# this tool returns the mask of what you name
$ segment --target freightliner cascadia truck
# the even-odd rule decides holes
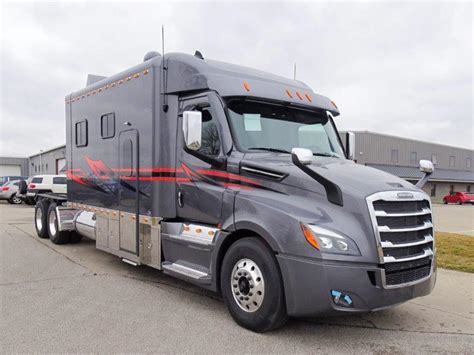
[[[339,112],[335,103],[326,97],[315,93],[304,83],[248,68],[207,59],[199,52],[194,55],[171,53],[164,56],[150,51],[142,63],[116,75],[91,82],[87,87],[66,96],[67,170],[67,195],[41,194],[35,208],[34,220],[38,236],[58,244],[79,242],[83,236],[96,240],[96,248],[112,254],[133,265],[145,265],[220,294],[234,320],[243,327],[258,332],[268,331],[283,325],[289,317],[311,317],[381,310],[430,293],[436,281],[435,247],[430,198],[420,189],[434,169],[431,161],[420,161],[420,168],[425,174],[416,186],[395,176],[353,162],[354,134],[341,139],[335,126]]]

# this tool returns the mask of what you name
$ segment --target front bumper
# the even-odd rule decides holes
[[[312,260],[279,254],[277,258],[282,274],[284,284],[288,315],[298,317],[307,317],[352,312],[365,312],[383,309],[405,302],[411,299],[429,294],[434,287],[436,280],[436,261],[434,257],[431,276],[423,281],[407,286],[395,288],[384,288],[382,279],[383,269],[375,265],[359,265],[355,263],[348,263]],[[353,301],[353,307],[349,308],[336,305],[333,301],[331,295],[331,290],[337,290],[349,295]]]

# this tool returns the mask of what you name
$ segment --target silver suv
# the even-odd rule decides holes
[[[0,200],[7,200],[8,203],[13,204],[21,204],[23,201],[17,196],[19,183],[19,180],[12,180],[4,183],[0,188]]]

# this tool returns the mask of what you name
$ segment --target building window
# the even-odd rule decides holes
[[[417,152],[411,152],[410,157],[410,163],[412,164],[416,164],[417,162]]]
[[[434,154],[431,155],[431,160],[434,165],[438,164],[437,163],[437,156]]]
[[[46,163],[45,166],[46,172],[48,169],[48,163]]]
[[[391,152],[391,162],[394,163],[398,163],[398,150],[394,149],[392,149]]]
[[[101,134],[102,138],[107,139],[105,138],[110,138],[114,137],[115,133],[115,115],[114,113],[110,113],[101,116]]]
[[[472,162],[471,158],[467,157],[469,158],[466,158],[466,168],[471,168],[472,166]]]
[[[88,127],[87,120],[83,120],[83,121],[76,122],[75,127],[75,133],[76,137],[75,138],[76,146],[79,147],[87,146],[88,140],[88,136],[87,138],[88,132]]]
[[[430,195],[431,197],[435,197],[436,195],[436,184],[433,184],[432,189],[431,187]]]
[[[450,188],[449,193],[452,194],[454,193],[454,185],[450,185]]]
[[[455,156],[450,156],[449,159],[449,166],[451,167],[455,167]]]
[[[467,192],[470,193],[471,191],[471,187],[469,184],[467,187]]]

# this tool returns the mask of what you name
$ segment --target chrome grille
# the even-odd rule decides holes
[[[393,287],[399,287],[416,282],[420,282],[430,276],[432,267],[432,260],[434,253],[433,227],[430,201],[426,195],[420,192],[405,192],[401,194],[397,192],[384,192],[373,195],[368,198],[368,205],[371,215],[378,244],[381,264],[384,268],[384,286],[388,288]],[[404,196],[403,201],[398,197]]]

